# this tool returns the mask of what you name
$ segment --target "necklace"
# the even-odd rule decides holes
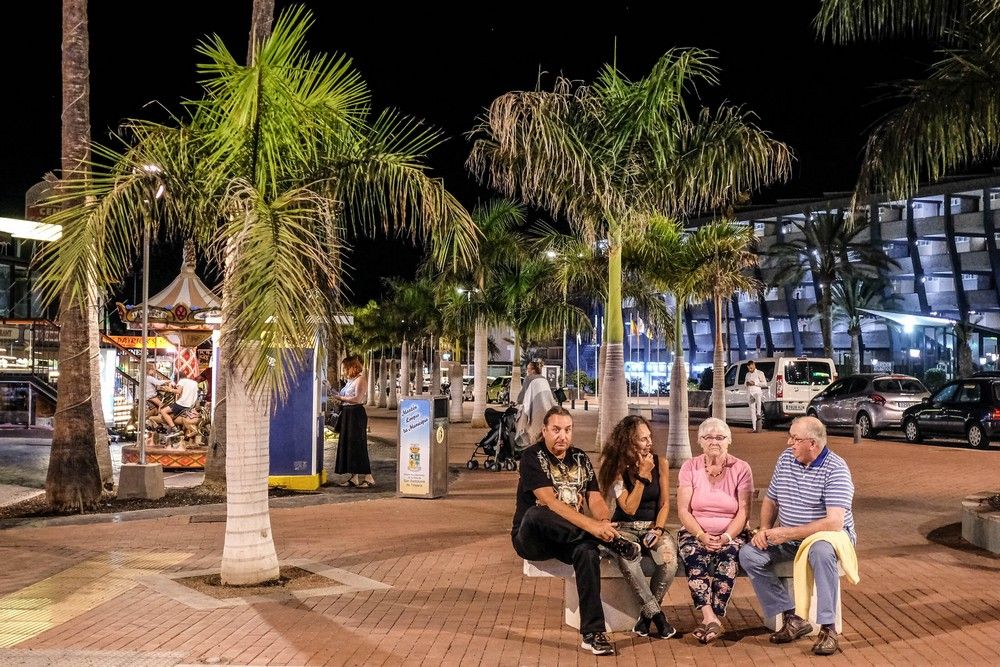
[[[713,473],[710,468],[710,464],[708,462],[706,457],[705,464],[705,471],[708,476],[713,479],[720,477],[723,473],[725,469],[725,460],[719,464],[718,463],[719,467],[718,471]]]

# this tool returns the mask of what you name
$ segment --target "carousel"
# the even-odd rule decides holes
[[[177,350],[172,364],[175,377],[197,377],[202,370],[199,366],[197,348],[213,337],[213,332],[218,329],[222,308],[221,299],[206,286],[195,273],[195,255],[193,242],[189,241],[185,244],[180,273],[165,289],[148,299],[148,324],[151,337],[158,335],[170,341]],[[146,459],[148,463],[160,463],[164,469],[204,468],[211,407],[206,403],[199,406],[197,423],[186,429],[182,437],[172,440],[161,437],[154,419],[147,419]],[[118,313],[128,329],[142,331],[143,304],[131,305],[117,303]],[[140,454],[138,444],[124,446],[122,452],[123,463],[140,463]],[[145,369],[140,366],[140,373],[144,375]]]

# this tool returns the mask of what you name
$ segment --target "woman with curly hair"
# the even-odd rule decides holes
[[[752,472],[748,463],[728,454],[732,431],[725,422],[716,418],[708,418],[700,425],[698,435],[703,454],[685,461],[679,472],[677,497],[678,516],[682,526],[678,534],[679,550],[687,571],[689,589],[695,606],[702,613],[703,623],[692,632],[702,644],[711,642],[722,635],[721,617],[724,617],[738,571],[738,555],[741,547],[748,538],[746,531],[753,488]]]
[[[615,558],[623,575],[641,602],[641,614],[632,631],[642,636],[672,637],[677,632],[666,620],[660,606],[677,568],[677,549],[675,541],[665,527],[669,511],[669,470],[667,462],[652,452],[652,441],[649,423],[641,416],[628,416],[616,425],[602,451],[599,484],[604,494],[617,504],[612,518],[623,537],[641,545],[643,553],[651,557],[656,568],[648,583],[641,569],[641,558],[629,561],[619,556]]]

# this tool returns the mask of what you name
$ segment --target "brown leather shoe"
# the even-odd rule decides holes
[[[781,629],[775,632],[770,635],[770,642],[778,644],[791,642],[808,634],[812,631],[812,626],[805,620],[795,615],[790,615],[786,620]]]
[[[839,644],[836,632],[832,630],[821,629],[818,635],[817,639],[812,648],[812,652],[817,655],[832,655],[839,650]]]

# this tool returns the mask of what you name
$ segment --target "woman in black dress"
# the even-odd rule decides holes
[[[347,383],[334,398],[340,405],[341,410],[337,425],[339,440],[334,470],[335,474],[350,474],[348,479],[337,484],[342,487],[370,488],[376,484],[372,476],[367,444],[367,416],[364,406],[367,396],[367,381],[363,373],[363,366],[358,358],[352,356],[344,359],[342,363],[342,374],[349,379]]]

